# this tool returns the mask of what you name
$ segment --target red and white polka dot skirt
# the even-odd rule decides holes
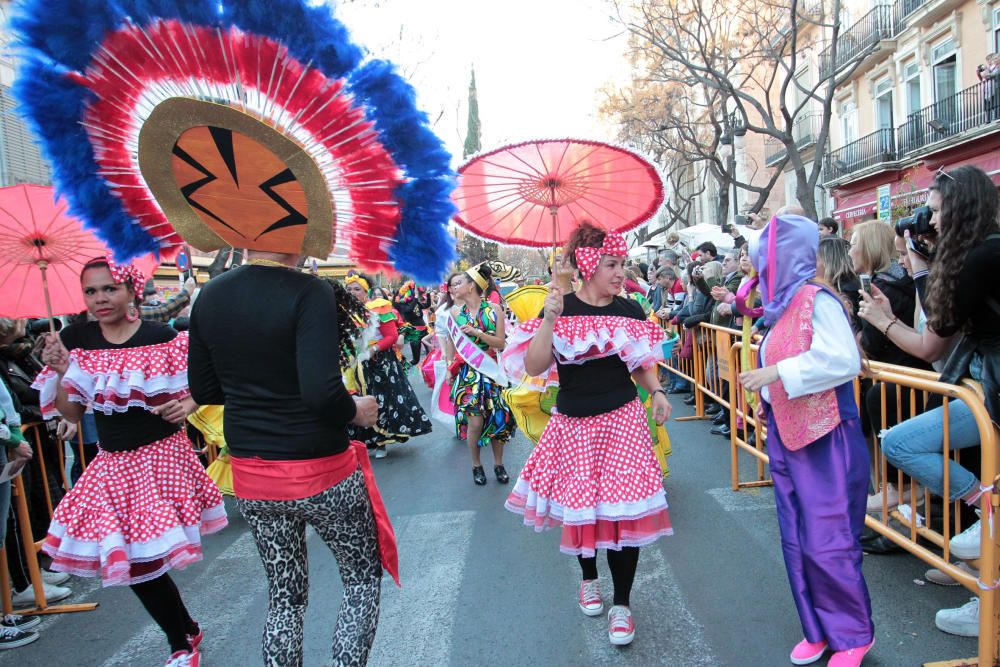
[[[572,555],[593,556],[598,548],[619,549],[626,546],[642,546],[673,533],[660,469],[653,453],[646,413],[640,401],[635,399],[619,409],[596,416],[577,418],[554,413],[506,502],[507,509],[523,515],[525,524],[539,532],[562,525],[561,551]]]
[[[127,452],[100,451],[71,490],[58,505],[42,548],[53,559],[51,569],[81,576],[100,576],[104,586],[133,584],[153,579],[170,569],[181,569],[202,558],[201,535],[217,532],[228,524],[220,490],[205,472],[187,437],[180,432],[170,437]]]

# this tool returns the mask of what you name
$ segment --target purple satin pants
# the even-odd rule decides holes
[[[785,449],[772,413],[768,411],[768,447],[786,570],[805,637],[810,642],[826,641],[833,650],[846,650],[868,645],[873,639],[870,598],[862,570],[863,553],[860,544],[866,509],[869,479],[869,460],[868,449],[857,418],[844,421],[829,434],[797,451]]]

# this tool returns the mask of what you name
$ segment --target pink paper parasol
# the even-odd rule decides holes
[[[655,166],[635,153],[622,148],[595,141],[562,139],[530,141],[511,145],[473,157],[459,169],[459,185],[452,197],[460,212],[454,219],[459,226],[477,236],[503,244],[536,247],[554,246],[565,241],[581,221],[586,220],[608,231],[622,233],[640,226],[656,214],[664,199],[663,182]]]
[[[80,284],[80,270],[89,260],[107,255],[109,248],[82,225],[78,219],[68,215],[65,200],[55,200],[53,188],[34,185],[18,185],[0,189],[0,316],[13,318],[40,317],[78,313],[86,308]],[[150,278],[159,262],[151,255],[135,259],[135,264]]]

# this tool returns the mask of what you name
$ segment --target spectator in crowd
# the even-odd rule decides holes
[[[721,284],[723,276],[723,265],[717,261],[709,261],[703,266],[694,268],[691,273],[693,283],[696,289],[692,307],[688,315],[683,321],[684,328],[693,332],[695,343],[699,341],[703,335],[699,329],[699,324],[703,322],[710,322],[714,311],[715,301],[711,295],[712,288]],[[705,360],[706,366],[706,381],[710,383],[714,381],[716,370],[716,361],[712,356]],[[706,409],[706,414],[713,417],[721,411],[721,406],[713,402]],[[689,405],[694,404],[693,395],[684,401]],[[714,252],[714,245],[710,248]]]
[[[722,273],[720,282],[709,290],[709,295],[712,300],[709,322],[714,325],[726,327],[732,327],[734,322],[733,311],[730,304],[726,300],[728,296],[735,295],[741,281],[742,275],[739,269],[738,253],[733,250],[724,255],[721,269]],[[711,433],[728,437],[730,432],[728,411],[723,408],[718,410],[713,419],[713,426]],[[718,359],[711,359],[706,370],[706,375],[710,382],[710,386],[719,381],[718,368]],[[721,396],[728,396],[728,382],[720,381]]]
[[[978,79],[982,84],[982,97],[988,122],[1000,118],[1000,54],[992,53],[987,56],[986,63],[978,65],[976,71]]]
[[[734,224],[726,224],[723,230],[733,238],[734,248],[738,250],[748,243],[743,236],[742,231],[738,225]]]
[[[659,261],[660,267],[668,267],[674,269],[676,274],[680,276],[680,270],[686,266],[686,261],[682,263],[682,256],[673,250],[665,249],[660,252]]]
[[[818,224],[818,229],[821,239],[830,236],[837,237],[839,232],[839,223],[831,217],[827,217],[820,220]]]
[[[654,266],[653,265],[649,265],[643,262],[638,262],[636,266],[636,273],[638,277],[638,281],[644,288],[643,293],[644,295],[655,285],[655,280],[649,278],[650,269]]]
[[[916,296],[914,283],[903,268],[895,259],[894,233],[891,227],[883,222],[870,221],[856,225],[852,231],[849,254],[854,268],[859,276],[870,276],[871,285],[879,290],[887,299],[895,316],[906,325],[912,327]],[[926,363],[901,349],[880,331],[867,322],[863,322],[860,337],[862,348],[870,360],[918,368],[930,368]]]
[[[29,443],[25,441],[20,429],[21,421],[6,381],[0,376],[0,471],[6,467],[8,460],[25,463],[33,456],[33,451]],[[0,650],[17,648],[31,643],[38,639],[38,633],[32,630],[42,621],[38,616],[24,616],[12,614],[0,617]],[[11,481],[0,482],[0,547],[5,545],[8,528],[8,518],[10,511]],[[15,540],[13,549],[7,548],[8,567],[20,569],[20,551]]]
[[[859,306],[861,299],[861,284],[854,269],[849,255],[850,242],[835,236],[827,236],[820,239],[817,254],[817,278],[840,294],[851,319],[853,329],[856,333],[860,331],[861,323],[857,316]]]
[[[181,291],[165,302],[159,301],[159,294],[151,280],[148,285],[144,288],[143,299],[140,309],[142,320],[168,322],[179,315],[186,308],[190,305],[192,297],[197,286],[196,280],[192,277],[186,280]]]
[[[670,251],[676,253],[679,259],[679,265],[683,268],[686,266],[691,253],[688,247],[680,240],[680,235],[676,232],[672,232],[667,235],[665,251]]]
[[[684,288],[673,269],[664,266],[656,272],[656,285],[652,292],[655,296],[655,300],[651,300],[652,309],[660,319],[669,319],[673,308],[683,296]]]
[[[890,226],[880,221],[868,221],[855,226],[852,231],[849,255],[863,285],[867,276],[873,291],[877,289],[886,299],[895,318],[912,328],[916,297],[914,282],[895,260],[894,232]],[[882,331],[862,319],[859,342],[868,360],[921,369],[931,369],[930,365],[895,345]],[[869,380],[864,380],[861,387],[865,409],[862,413],[862,424],[865,434],[879,431],[882,427],[881,388]],[[895,385],[887,388],[887,402],[884,418],[886,427],[896,424]],[[868,499],[868,512],[881,511],[882,495],[877,485]],[[902,392],[901,400],[903,414],[908,414],[911,408],[909,392]]]
[[[697,246],[696,250],[698,255],[698,259],[704,264],[710,262],[717,261],[718,253],[716,246],[712,242],[706,241]]]
[[[940,171],[929,189],[927,204],[934,213],[931,223],[937,232],[933,266],[913,248],[908,249],[909,260],[929,320],[922,336],[927,347],[941,349],[948,338],[961,332],[965,334],[949,357],[940,380],[954,384],[969,376],[983,385],[986,409],[994,422],[1000,422],[1000,349],[995,342],[1000,339],[1000,271],[1000,232],[997,189],[989,176],[978,167],[964,166],[948,172]],[[890,429],[882,438],[883,451],[887,459],[937,495],[945,496],[944,465],[948,466],[947,500],[962,500],[971,508],[990,501],[978,477],[956,461],[943,456],[944,406],[929,410]],[[981,439],[971,411],[961,400],[951,400],[948,409],[949,439],[951,451],[978,447]],[[934,620],[941,631],[963,636],[978,636],[979,598],[975,597],[961,608],[940,610]],[[982,528],[981,520],[950,540],[950,553],[959,559],[979,558]],[[978,452],[969,452],[964,460],[977,458]]]
[[[35,343],[27,333],[26,320],[0,319],[0,377],[10,390],[13,403],[22,424],[41,424],[38,430],[41,448],[46,461],[59,461],[60,438],[71,437],[71,426],[63,420],[45,420],[42,415],[38,393],[30,385],[43,366],[34,354]],[[43,470],[38,457],[33,457],[22,471],[22,481],[27,491],[30,514],[30,530],[35,541],[44,539],[49,525],[48,502],[56,506],[65,493],[56,467],[49,465]],[[25,546],[19,544],[21,532],[16,515],[12,513],[8,527],[8,542],[13,546],[8,551],[8,560],[16,562],[9,567],[12,578],[12,600],[16,607],[34,605],[34,588],[28,579],[26,563],[19,562]],[[72,594],[71,588],[63,586],[69,579],[69,575],[42,570],[44,598],[50,603],[62,600]],[[47,477],[49,498],[47,503],[43,474]]]

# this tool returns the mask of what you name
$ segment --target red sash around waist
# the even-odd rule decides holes
[[[266,460],[258,458],[231,457],[233,474],[233,487],[236,497],[251,500],[287,501],[309,498],[343,481],[360,467],[363,475],[375,519],[379,546],[383,568],[392,576],[396,584],[400,585],[398,570],[398,552],[394,532],[376,483],[365,445],[353,440],[350,447],[340,454],[316,459],[296,460]]]

